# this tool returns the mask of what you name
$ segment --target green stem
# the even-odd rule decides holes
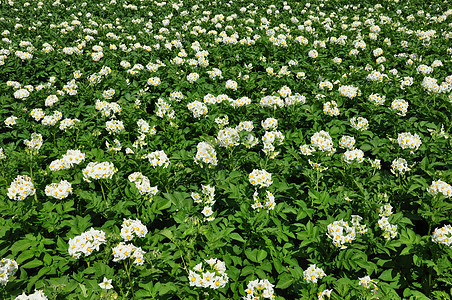
[[[134,300],[136,299],[134,293],[133,285],[131,280],[131,276],[130,276],[132,265],[132,261],[131,263],[129,258],[129,268],[127,268],[127,265],[125,261],[124,260],[124,265],[128,279],[130,287],[132,292],[132,296]]]
[[[36,189],[33,177],[32,165],[33,159],[33,155],[34,154],[30,153],[30,175],[33,186],[35,190],[34,197],[34,203],[38,203],[37,195],[36,190]]]
[[[207,180],[207,184],[210,185],[210,180],[209,171],[209,167],[210,166],[206,165],[206,172]]]
[[[102,181],[99,181],[101,188],[102,193],[104,201],[105,201],[107,208],[109,207],[107,200],[105,196],[104,190],[103,186]]]

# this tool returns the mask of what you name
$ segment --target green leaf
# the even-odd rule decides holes
[[[43,265],[42,261],[38,260],[39,259],[35,259],[31,261],[24,264],[25,265],[20,266],[21,268],[28,269],[35,268],[39,266]]]
[[[158,202],[157,209],[160,211],[167,209],[170,207],[171,207],[171,201],[168,199],[162,199],[162,200]]]
[[[247,249],[246,248],[245,253],[246,256],[250,261],[254,262],[258,262],[257,259],[257,251],[259,250],[255,249],[253,250]]]
[[[79,283],[79,286],[82,292],[82,294],[85,298],[88,297],[87,289],[84,284]]]
[[[283,273],[280,277],[279,275],[279,280],[276,286],[276,288],[282,289],[286,289],[287,288],[293,283],[293,279],[291,275],[287,273]]]
[[[229,235],[231,239],[239,241],[243,243],[245,243],[245,240],[240,236],[241,235],[235,232],[234,232]]]
[[[172,230],[170,230],[166,228],[166,229],[163,230],[158,233],[166,237],[171,240],[173,239],[173,233],[170,231]]]
[[[28,260],[33,257],[35,256],[34,253],[35,252],[31,250],[27,250],[23,252],[16,258],[16,262],[19,264],[21,264],[25,261]]]
[[[267,256],[267,252],[264,250],[260,249],[259,251],[258,249],[257,256],[257,262],[262,262]]]
[[[159,296],[162,296],[171,292],[177,292],[177,288],[175,284],[173,283],[165,283],[164,285],[163,283],[159,289],[158,288]]]

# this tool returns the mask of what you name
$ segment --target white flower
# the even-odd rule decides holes
[[[103,283],[102,281],[99,285],[102,289],[106,290],[114,288],[113,287],[111,283],[112,283],[112,279],[108,279],[105,277],[104,276]]]
[[[212,207],[208,206],[205,206],[203,210],[202,209],[202,214],[206,217],[208,217],[212,215],[213,213]]]
[[[113,176],[117,171],[113,163],[109,162],[100,162],[102,163],[94,162],[90,162],[84,170],[83,169],[84,180],[91,183],[90,179],[111,179]]]
[[[348,150],[344,153],[343,157],[344,161],[348,164],[350,164],[354,162],[361,163],[364,161],[364,153],[362,150],[358,149],[354,149],[352,150]]]
[[[431,195],[436,195],[439,193],[440,193],[446,197],[451,198],[452,196],[452,189],[451,185],[441,180],[436,180],[438,181],[433,181],[427,190],[427,192]]]
[[[260,188],[265,187],[269,187],[273,182],[271,179],[271,174],[264,170],[260,170],[254,169],[249,175],[249,181],[252,185]]]
[[[60,183],[53,183],[49,185],[46,186],[45,191],[46,196],[48,196],[52,197],[56,199],[61,199],[59,200],[66,198],[70,194],[72,194],[72,188],[71,183],[66,180],[61,180]]]
[[[417,150],[420,146],[422,143],[420,138],[419,135],[415,134],[414,135],[409,132],[403,132],[398,135],[398,139],[397,139],[399,146],[403,149],[408,149],[406,148]]]
[[[168,167],[170,163],[169,159],[163,150],[159,150],[161,151],[155,151],[147,155],[146,157],[149,161],[149,162],[154,168],[158,166],[163,166],[161,167],[166,168]]]
[[[30,94],[28,90],[26,89],[19,89],[14,92],[14,97],[17,99],[24,99],[28,98]]]
[[[346,243],[351,243],[355,238],[355,227],[349,226],[347,222],[345,222],[341,219],[342,220],[336,221],[328,225],[328,229],[326,234],[332,241],[335,246],[340,248],[341,249],[345,249],[347,248]]]
[[[308,269],[304,270],[303,275],[305,277],[303,277],[307,282],[316,283],[318,282],[318,279],[320,279],[326,276],[325,272],[323,271],[324,270],[315,266],[317,265],[313,264],[309,266]]]
[[[450,225],[445,225],[441,228],[436,228],[432,236],[432,241],[439,244],[444,244],[447,246],[451,246],[452,244],[452,226]]]
[[[311,145],[315,148],[323,152],[330,152],[334,153],[335,152],[335,148],[333,148],[333,142],[331,137],[328,132],[321,130],[323,131],[317,132],[311,137]]]
[[[18,175],[14,181],[13,181],[8,189],[7,196],[12,200],[22,201],[23,200],[30,195],[34,195],[35,191],[34,186],[30,177],[26,175],[20,176],[22,175]]]
[[[398,159],[393,160],[391,167],[391,172],[396,175],[404,175],[405,171],[410,171],[412,169],[408,167],[408,164],[406,160],[402,158],[398,158]]]
[[[218,162],[217,160],[215,148],[210,144],[206,142],[199,142],[197,146],[197,152],[194,158],[195,162],[197,163],[201,162],[202,163],[210,164],[214,166],[216,166]]]

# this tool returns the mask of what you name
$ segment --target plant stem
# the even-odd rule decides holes
[[[34,199],[34,203],[38,203],[37,195],[35,186],[33,176],[32,165],[33,159],[33,155],[34,154],[30,153],[30,175],[33,186],[35,188]]]
[[[103,186],[102,181],[99,181],[101,188],[102,193],[104,201],[105,201],[107,208],[109,207],[107,200],[105,196],[104,190]]]
[[[131,269],[132,268],[132,264],[129,258],[129,268],[127,268],[127,264],[124,260],[124,265],[129,282],[130,287],[132,292],[132,296],[134,300],[135,298],[133,286],[130,275]]]

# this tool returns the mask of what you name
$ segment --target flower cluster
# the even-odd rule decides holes
[[[387,96],[376,94],[371,94],[369,97],[369,101],[375,105],[377,106],[379,105],[383,105],[385,103],[386,97]]]
[[[84,180],[91,183],[90,179],[111,179],[112,177],[117,171],[113,163],[109,162],[90,162],[87,166],[83,171]]]
[[[234,108],[236,108],[244,106],[251,104],[251,99],[245,96],[235,100],[232,99],[230,102],[230,105]]]
[[[331,91],[333,89],[333,85],[330,81],[326,80],[327,81],[323,81],[319,83],[319,89],[323,90],[325,89]]]
[[[444,225],[444,226],[440,228],[436,228],[432,236],[432,241],[439,244],[444,244],[447,246],[452,247],[452,226],[450,225]]]
[[[272,177],[271,173],[266,172],[268,171],[255,169],[249,174],[249,182],[254,186],[257,188],[269,187],[273,182],[271,178]]]
[[[225,84],[225,88],[227,89],[231,89],[235,91],[237,91],[238,85],[236,81],[231,80],[227,80],[227,82]]]
[[[39,151],[43,143],[43,139],[41,134],[33,133],[32,132],[31,139],[32,140],[24,140],[24,144],[28,147],[29,150],[34,150]]]
[[[4,122],[4,123],[8,128],[12,128],[12,126],[16,124],[16,121],[17,117],[13,116],[9,116],[11,117],[6,118]]]
[[[53,104],[55,104],[59,100],[57,96],[55,95],[50,95],[46,98],[45,102],[45,106],[53,106]]]
[[[436,180],[438,181],[433,181],[427,190],[427,192],[431,195],[436,195],[439,193],[440,193],[446,197],[451,198],[452,196],[452,189],[451,185],[441,180]]]
[[[275,151],[275,148],[274,143],[277,143],[277,145],[281,145],[283,143],[284,139],[284,135],[279,131],[275,130],[276,131],[266,131],[263,137],[262,136],[263,147],[262,151],[270,158],[272,159],[276,157],[279,153],[280,152]]]
[[[397,114],[401,116],[405,116],[407,112],[409,104],[406,100],[402,99],[395,99],[391,104],[391,110],[392,110]]]
[[[330,298],[332,290],[327,290],[327,289],[319,293],[318,294],[318,300],[325,300],[325,296],[328,296],[326,297]]]
[[[312,161],[309,159],[308,158],[308,162],[311,167],[318,172],[322,172],[328,170],[328,167],[322,167],[321,163],[317,163]]]
[[[216,141],[217,143],[220,147],[229,148],[233,146],[239,145],[240,139],[239,133],[237,129],[228,127],[227,128],[220,130],[217,135]]]
[[[361,222],[363,219],[361,216],[357,215],[352,215],[351,218],[352,216],[351,222],[354,228],[355,228],[355,232],[361,235],[367,232],[369,230],[365,227],[368,227],[364,224],[360,224],[360,220]]]
[[[34,186],[30,177],[26,175],[20,175],[16,177],[16,178],[11,184],[8,190],[7,196],[12,200],[16,200],[20,201],[24,200],[27,196],[36,194],[35,193],[35,191]]]
[[[323,104],[323,111],[325,115],[334,116],[339,116],[340,114],[336,101],[329,101]]]
[[[143,265],[145,260],[144,257],[145,252],[140,248],[142,247],[137,247],[132,244],[127,244],[123,242],[120,243],[116,245],[118,246],[112,248],[112,253],[114,257],[112,262],[117,262],[128,258],[132,259],[134,264],[139,265]]]
[[[200,204],[201,202],[204,206],[202,213],[207,221],[212,221],[216,218],[213,215],[212,205],[213,206],[214,205],[216,201],[214,200],[215,194],[215,187],[211,187],[210,185],[201,185],[202,187],[202,196],[198,193],[193,192],[192,191],[191,196],[195,203]]]
[[[151,129],[148,122],[142,119],[140,119],[137,121],[138,131],[140,134],[146,134],[155,135],[156,133],[155,124]]]
[[[215,166],[216,166],[218,162],[217,160],[215,148],[210,144],[206,142],[199,142],[197,146],[197,152],[194,158],[195,162],[198,163],[202,163],[209,164]]]
[[[30,116],[38,122],[45,116],[44,111],[40,108],[36,108],[32,110],[31,109]]]
[[[121,106],[117,103],[115,102],[109,103],[106,101],[96,100],[95,106],[97,111],[98,110],[102,112],[100,113],[104,116],[110,117],[114,117],[116,113],[117,114],[120,114],[122,110]]]
[[[40,290],[34,290],[36,291],[32,294],[27,295],[24,293],[23,293],[15,298],[15,300],[48,300],[48,299],[44,292]]]
[[[28,90],[26,89],[19,89],[15,91],[14,94],[13,94],[16,99],[24,99],[28,98],[30,94]]]
[[[75,128],[74,127],[75,125],[81,121],[77,119],[73,119],[67,118],[60,122],[59,129],[65,131],[65,132],[69,129]]]
[[[250,281],[247,286],[245,290],[246,294],[247,295],[243,297],[243,300],[254,300],[273,299],[275,298],[274,291],[273,289],[274,285],[270,283],[268,279],[262,279],[264,280],[255,279],[257,280]]]
[[[335,246],[341,249],[347,249],[346,243],[351,243],[356,237],[355,226],[348,226],[348,222],[344,222],[342,219],[329,224],[328,226],[326,235],[330,238]]]
[[[378,289],[377,284],[377,282],[369,278],[371,277],[368,276],[366,276],[362,278],[359,278],[359,285],[362,286],[367,289],[371,289],[373,293],[376,293]]]
[[[121,230],[120,235],[125,241],[131,241],[134,237],[135,235],[139,237],[145,237],[145,236],[148,232],[148,230],[146,226],[142,224],[141,220],[135,219],[136,220],[129,219],[125,219],[124,217]]]
[[[215,122],[219,127],[221,129],[228,125],[229,125],[229,119],[228,115],[224,115],[226,116],[220,117],[215,118]]]
[[[62,159],[59,159],[51,162],[49,166],[50,170],[55,171],[72,168],[74,164],[79,164],[85,160],[85,153],[83,153],[79,150],[78,149],[76,150],[67,150],[66,154],[64,154]]]
[[[342,136],[339,142],[339,148],[351,150],[354,149],[355,143],[355,138],[350,136]]]
[[[383,230],[383,237],[388,240],[395,238],[397,235],[397,225],[393,224],[390,224],[389,221],[388,216],[389,218],[392,214],[392,206],[389,204],[385,204],[379,208],[379,213],[380,219],[378,222],[378,224],[381,230]]]
[[[57,111],[54,111],[52,115],[45,115],[41,121],[41,124],[48,126],[55,126],[57,122],[61,120],[62,116],[63,116],[61,112]]]
[[[315,264],[311,264],[307,269],[303,271],[303,278],[309,283],[317,283],[319,279],[320,279],[326,276],[326,275],[322,268],[318,268]]]
[[[361,94],[361,90],[360,92],[359,88],[349,85],[341,85],[338,90],[341,95],[351,99],[355,98],[356,96],[360,96]]]
[[[112,144],[109,143],[109,141],[106,141],[105,144],[107,148],[107,151],[112,151],[117,152],[121,151],[122,147],[120,141],[118,139],[114,139]]]
[[[49,185],[46,186],[45,191],[46,196],[52,197],[56,199],[61,199],[59,200],[66,198],[70,194],[72,194],[72,188],[71,183],[66,180],[61,180],[60,183],[53,183]]]
[[[115,134],[124,130],[124,128],[123,121],[117,120],[109,120],[111,121],[106,121],[106,129],[109,134]]]
[[[153,78],[149,78],[147,82],[148,85],[155,86],[155,87],[160,85],[161,81],[159,77],[151,77]]]
[[[168,157],[163,150],[158,150],[160,151],[155,151],[145,156],[149,161],[150,165],[155,168],[159,166],[160,167],[166,168],[169,166],[170,162]]]
[[[69,246],[68,251],[71,256],[77,259],[83,254],[88,257],[94,250],[99,251],[99,246],[106,243],[105,234],[102,230],[97,230],[91,227],[91,229],[69,240]]]
[[[196,265],[193,269],[189,271],[189,278],[190,286],[194,286],[199,287],[215,289],[222,288],[227,284],[228,280],[228,276],[226,272],[226,267],[224,262],[214,258],[211,259],[205,260],[208,266],[208,270],[204,270],[202,262]]]
[[[397,139],[399,146],[403,149],[407,149],[407,148],[416,150],[419,148],[422,143],[420,138],[419,135],[415,134],[413,135],[409,132],[406,132],[398,134],[398,139]]]
[[[281,97],[286,98],[290,97],[292,93],[291,89],[287,86],[283,86],[278,92]]]
[[[406,172],[411,170],[412,169],[408,167],[408,164],[406,160],[402,158],[397,158],[392,161],[391,170],[392,173],[396,175],[404,175],[405,173]]]
[[[6,285],[11,277],[15,274],[18,269],[18,265],[16,261],[11,259],[6,258],[2,258],[0,261],[0,284],[2,285]]]
[[[260,101],[260,105],[263,107],[267,107],[275,109],[278,107],[280,108],[284,107],[284,102],[280,97],[276,96],[264,96]]]
[[[369,125],[368,121],[366,118],[360,117],[352,117],[354,118],[350,119],[350,123],[353,128],[359,131],[365,131],[368,129]]]
[[[296,93],[293,95],[287,96],[285,99],[285,105],[288,106],[294,105],[296,104],[300,104],[302,105],[306,103],[306,97],[303,95],[298,94],[300,93]]]
[[[343,158],[346,163],[348,164],[352,164],[353,162],[362,163],[364,160],[364,153],[362,150],[358,149],[354,149],[352,150],[348,150],[343,154]]]
[[[187,80],[190,82],[188,83],[193,83],[197,81],[199,78],[200,77],[198,73],[189,73],[191,74],[187,75]]]
[[[331,137],[328,132],[321,130],[323,131],[317,132],[311,137],[311,144],[313,148],[317,148],[319,150],[323,152],[328,152],[333,153],[337,150],[333,147],[333,142]]]
[[[302,155],[309,156],[313,155],[313,154],[315,151],[315,149],[310,146],[306,144],[301,146],[300,147],[300,153],[301,151]]]
[[[202,116],[207,115],[208,111],[208,110],[207,106],[203,103],[199,101],[195,101],[193,102],[192,102],[187,105],[189,110],[194,114],[192,115],[196,118],[200,118]]]
[[[380,207],[378,211],[380,217],[387,217],[391,216],[393,212],[392,213],[393,206],[392,208],[391,204],[385,204]]]
[[[278,126],[278,122],[277,119],[272,118],[268,118],[261,122],[262,127],[266,130],[276,130]]]
[[[260,196],[259,198],[259,193],[256,189],[253,195],[253,197],[254,203],[250,206],[254,209],[259,211],[261,209],[269,210],[273,210],[274,209],[276,204],[274,195],[270,192],[269,191],[265,191],[266,193],[262,200]]]
[[[156,187],[151,187],[150,185],[150,181],[148,177],[139,172],[134,172],[128,176],[129,181],[135,184],[136,187],[142,195],[148,194],[153,196],[157,194],[158,190],[159,189],[155,186]]]

